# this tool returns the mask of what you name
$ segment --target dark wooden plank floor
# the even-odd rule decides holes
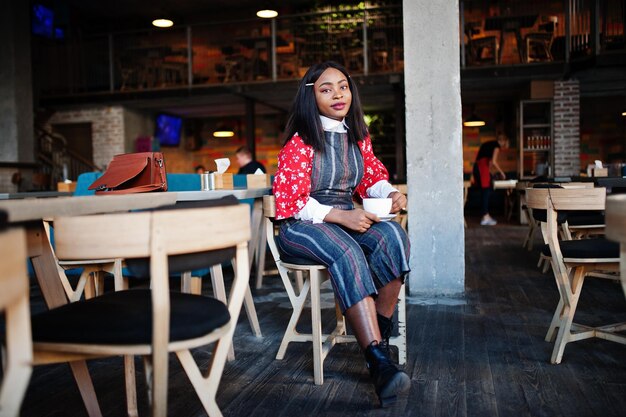
[[[526,228],[509,224],[483,229],[472,221],[466,231],[466,295],[460,299],[411,299],[408,305],[408,362],[405,367],[412,380],[410,394],[392,409],[378,410],[362,355],[354,344],[335,347],[325,363],[325,382],[322,387],[313,385],[311,351],[309,344],[293,344],[282,362],[274,358],[290,314],[288,301],[277,278],[266,278],[266,287],[255,296],[264,338],[253,337],[244,316],[238,327],[235,339],[236,361],[227,364],[219,391],[218,402],[225,416],[477,416],[623,416],[626,409],[626,347],[597,339],[567,345],[562,365],[549,364],[552,345],[543,340],[558,299],[553,276],[536,270],[537,252],[528,252],[520,247]],[[22,410],[22,416],[86,416],[74,382],[66,365],[36,367]],[[597,280],[587,280],[576,321],[591,323],[626,321],[626,301],[618,285]],[[123,416],[125,412],[122,359],[114,358],[89,363],[104,416]],[[172,357],[169,396],[169,414],[173,416],[203,416],[203,409],[176,359]],[[141,367],[138,360],[140,414],[149,416]],[[210,360],[209,348],[196,350],[193,355],[201,364]],[[326,293],[327,305],[331,306],[331,295]],[[324,314],[330,318],[334,310],[328,309]]]

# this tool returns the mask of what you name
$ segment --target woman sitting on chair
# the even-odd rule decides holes
[[[389,358],[388,343],[392,328],[392,318],[404,277],[409,271],[409,242],[406,234],[397,222],[383,222],[375,215],[353,206],[353,193],[361,197],[392,198],[392,213],[396,213],[406,206],[406,197],[388,183],[388,171],[374,155],[355,84],[344,67],[332,61],[311,66],[300,83],[286,128],[286,142],[279,155],[274,187],[277,220],[282,220],[277,241],[281,251],[291,256],[311,259],[327,267],[335,295],[343,312],[355,333],[358,342],[363,351],[381,404],[390,404],[410,387],[410,378],[395,366]]]

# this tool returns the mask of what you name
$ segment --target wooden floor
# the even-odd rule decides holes
[[[239,322],[234,343],[237,359],[227,365],[218,394],[218,402],[225,416],[477,416],[624,416],[626,412],[626,347],[608,341],[590,340],[568,345],[561,365],[551,365],[549,361],[552,345],[543,339],[558,299],[552,274],[542,274],[536,269],[537,253],[520,248],[526,228],[513,225],[480,228],[472,219],[466,233],[466,295],[458,299],[412,299],[408,305],[408,363],[404,368],[413,381],[410,394],[391,409],[379,410],[360,351],[354,344],[335,347],[325,363],[325,382],[322,387],[313,384],[310,344],[293,344],[283,361],[274,360],[282,332],[290,316],[288,301],[277,278],[266,278],[266,287],[255,296],[264,338],[253,337],[245,317]],[[82,416],[86,414],[67,365],[36,367],[22,409],[22,416]],[[590,323],[626,321],[626,301],[618,284],[588,280],[580,303],[577,321]],[[123,416],[125,412],[122,361],[119,357],[89,363],[104,416]],[[172,355],[169,397],[169,416],[205,416],[199,401],[176,360]],[[140,415],[149,415],[143,378],[138,379]],[[200,363],[210,360],[210,349],[200,349],[193,354]],[[331,295],[326,294],[327,304],[331,306]],[[331,317],[333,310],[324,312]]]

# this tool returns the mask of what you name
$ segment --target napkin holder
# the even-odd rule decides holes
[[[271,178],[269,174],[248,174],[246,177],[247,184],[247,188],[249,189],[262,188],[266,188],[271,186]]]
[[[596,167],[592,169],[593,178],[594,177],[607,177],[608,175],[608,168],[598,168]]]
[[[57,185],[57,190],[60,192],[75,192],[77,183],[75,182],[58,182]]]
[[[220,174],[218,173],[214,173],[215,183],[215,189],[227,189],[232,190],[234,187],[233,174],[231,173],[224,173]]]

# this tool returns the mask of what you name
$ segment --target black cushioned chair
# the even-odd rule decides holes
[[[221,416],[215,397],[242,304],[249,277],[247,243],[250,238],[249,206],[238,204],[235,197],[218,201],[202,201],[181,209],[176,206],[161,210],[55,219],[57,251],[62,257],[77,259],[126,258],[137,275],[150,275],[151,289],[133,289],[109,293],[89,300],[79,301],[33,316],[32,323],[35,357],[41,364],[118,355],[143,355],[148,369],[152,416],[166,416],[167,409],[168,353],[175,352],[209,416]],[[169,291],[169,269],[187,270],[229,260],[235,252],[236,272],[228,305],[209,297]],[[211,365],[205,377],[198,368],[189,349],[216,342]]]
[[[593,327],[574,323],[573,320],[585,278],[597,276],[607,278],[620,279],[617,275],[606,274],[616,272],[619,267],[619,248],[617,243],[608,241],[602,238],[581,240],[559,241],[557,219],[559,211],[578,210],[605,210],[606,188],[562,189],[558,188],[530,189],[526,190],[528,206],[534,210],[547,210],[546,227],[549,250],[544,250],[544,254],[549,256],[559,292],[560,299],[546,336],[546,341],[555,341],[550,363],[560,363],[567,343],[594,337],[626,344],[626,337],[617,333],[626,329],[626,323],[614,324],[606,326]]]
[[[620,243],[620,275],[623,291],[626,297],[626,195],[623,194],[619,195],[613,195],[607,198],[606,209],[607,231],[607,236],[608,238]]]
[[[0,416],[17,416],[28,385],[32,369],[32,342],[30,329],[29,286],[26,265],[26,239],[24,231],[20,229],[7,230],[7,217],[6,212],[0,210],[0,252],[2,256],[0,267],[0,312],[4,313],[5,320],[4,339],[5,345],[2,382],[0,392]]]

